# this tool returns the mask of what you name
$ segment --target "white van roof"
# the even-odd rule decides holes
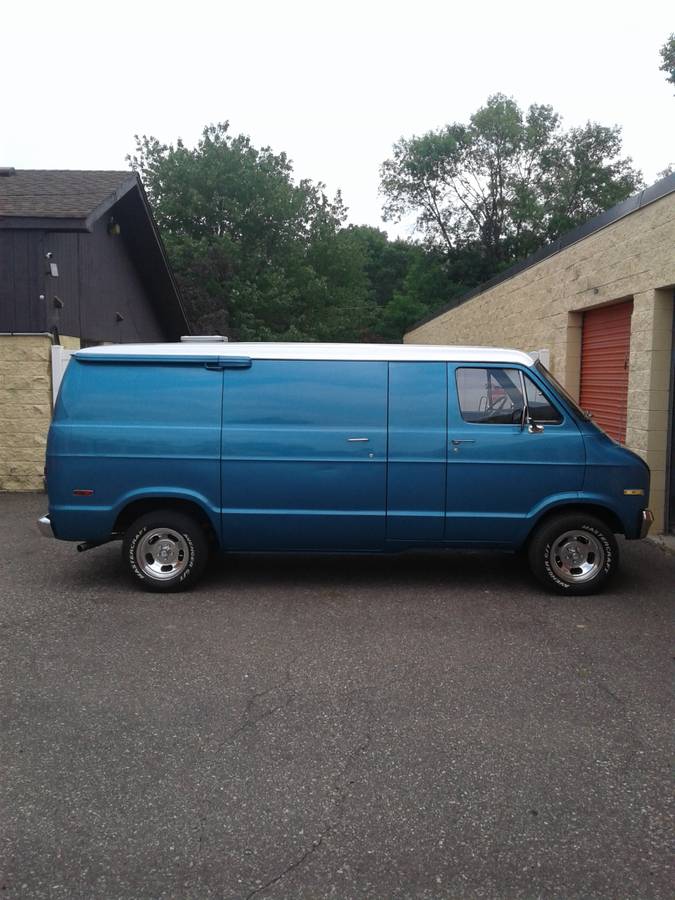
[[[76,352],[75,357],[85,359],[104,359],[109,356],[117,359],[159,357],[163,359],[188,357],[200,359],[238,357],[254,359],[395,361],[422,361],[483,362],[487,363],[533,365],[533,357],[518,350],[488,347],[402,344],[377,344],[234,342],[220,342],[204,343],[182,342],[184,343],[131,344],[109,345],[86,348]]]

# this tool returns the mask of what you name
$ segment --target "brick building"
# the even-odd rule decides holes
[[[675,278],[675,175],[671,175],[566,235],[438,313],[415,325],[405,336],[405,343],[473,344],[547,351],[551,371],[611,435],[639,453],[652,469],[651,506],[656,516],[655,531],[675,530],[674,352],[673,334]]]
[[[189,331],[179,294],[140,181],[133,172],[13,170],[0,168],[0,490],[33,490],[41,488],[46,436],[51,418],[55,362],[61,358],[54,348],[71,349],[100,343],[175,340]]]

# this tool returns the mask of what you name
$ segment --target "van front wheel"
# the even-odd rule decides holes
[[[125,532],[123,542],[123,558],[132,575],[147,590],[157,592],[173,592],[185,590],[192,586],[202,574],[207,563],[209,554],[207,538],[200,524],[189,516],[182,513],[167,509],[148,513],[137,519]]]
[[[535,532],[530,542],[528,553],[530,566],[535,576],[546,586],[558,593],[570,595],[586,595],[598,592],[617,569],[619,559],[618,546],[614,535],[605,523],[593,516],[580,513],[559,514],[544,522]]]

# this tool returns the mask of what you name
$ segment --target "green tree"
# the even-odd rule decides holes
[[[370,298],[374,301],[376,312],[366,335],[368,341],[400,341],[410,325],[464,290],[464,285],[452,282],[456,273],[448,263],[446,256],[434,247],[425,247],[417,243],[400,239],[389,240],[386,232],[371,226],[350,226],[342,233],[348,236],[355,256],[359,255],[368,284]]]
[[[364,270],[369,282],[372,297],[379,308],[384,307],[392,298],[395,292],[402,287],[412,261],[423,251],[417,244],[398,239],[390,242],[385,231],[371,226],[361,225],[349,225],[346,229],[350,235],[354,246],[358,246],[365,259]]]
[[[666,72],[667,81],[675,86],[675,33],[672,33],[660,50],[660,54],[662,61],[660,71]]]
[[[456,297],[465,292],[466,286],[456,281],[456,273],[446,255],[434,247],[425,248],[418,245],[408,245],[414,248],[405,279],[384,308],[379,323],[379,332],[381,340],[392,341],[400,340],[405,333],[414,323],[452,301]]]
[[[385,200],[384,219],[396,221],[411,213],[417,216],[417,225],[429,245],[442,246],[452,259],[468,253],[488,277],[578,224],[627,197],[641,185],[641,177],[628,158],[621,157],[621,130],[594,123],[564,131],[560,117],[550,106],[533,105],[524,113],[512,99],[497,93],[470,118],[469,124],[455,123],[419,137],[403,138],[394,145],[392,158],[384,162],[381,169],[381,190]]]
[[[186,301],[189,316],[196,330],[221,332],[240,339],[325,340],[356,340],[368,330],[374,314],[368,280],[363,270],[365,257],[356,253],[341,229],[347,213],[339,193],[332,200],[326,195],[324,185],[306,180],[294,181],[292,166],[285,153],[275,154],[269,147],[255,148],[246,135],[230,136],[227,122],[206,126],[195,148],[189,148],[179,139],[175,145],[163,144],[153,137],[136,137],[136,151],[129,159],[133,168],[141,174]]]

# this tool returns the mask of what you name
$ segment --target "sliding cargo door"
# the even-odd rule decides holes
[[[331,361],[254,360],[250,368],[224,371],[222,445],[222,522],[223,544],[226,549],[381,549],[385,534],[387,407],[387,362]]]
[[[447,432],[447,383],[445,362],[391,362],[389,366],[389,466],[387,493],[387,540],[414,542],[443,541],[446,496]]]

